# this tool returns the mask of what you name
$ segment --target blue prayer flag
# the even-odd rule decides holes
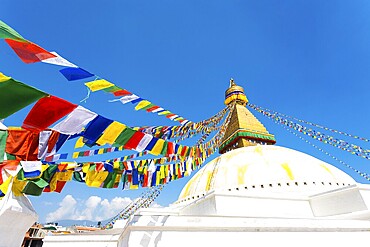
[[[102,116],[99,115],[93,119],[87,126],[85,132],[83,133],[83,137],[87,139],[89,140],[86,143],[86,144],[93,145],[97,140],[103,132],[113,121]]]
[[[69,67],[67,68],[61,69],[60,71],[67,80],[70,81],[82,79],[87,78],[94,76],[94,74],[92,74],[89,72],[81,68]]]

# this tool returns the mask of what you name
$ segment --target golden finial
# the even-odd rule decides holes
[[[231,78],[230,81],[230,86],[228,87],[236,86],[236,85],[233,78]]]
[[[236,102],[245,106],[248,101],[244,93],[244,89],[240,86],[236,85],[233,78],[231,78],[230,81],[230,85],[228,89],[226,90],[225,95],[225,104],[227,105],[230,103],[235,101]]]

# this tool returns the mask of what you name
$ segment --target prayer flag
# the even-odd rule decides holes
[[[78,80],[91,77],[95,75],[81,68],[68,67],[68,68],[61,69],[60,71],[67,80],[70,81]]]
[[[115,181],[118,174],[117,172],[109,172],[104,182],[103,188],[113,188],[114,186]]]
[[[108,143],[112,145],[117,138],[127,126],[123,124],[115,121],[111,123],[104,132],[102,136],[97,140],[97,144],[102,145],[104,145]]]
[[[39,134],[24,129],[16,128],[18,129],[8,128],[8,135],[6,143],[6,153],[10,154],[15,155],[18,160],[37,160],[38,152],[39,138]]]
[[[114,96],[118,96],[131,95],[132,93],[124,89],[123,89],[113,92]]]
[[[0,82],[2,82],[7,81],[11,79],[11,77],[9,77],[0,72]]]
[[[23,187],[22,193],[29,195],[39,196],[41,195],[43,190],[48,184],[46,181],[40,178],[36,180],[32,180],[28,181],[28,182],[24,188]]]
[[[8,135],[6,130],[0,130],[0,165],[3,162],[5,153],[5,149],[7,136]]]
[[[160,155],[162,150],[165,143],[165,140],[161,139],[157,139],[157,141],[154,146],[152,150],[149,150],[151,154],[156,155]]]
[[[103,89],[104,92],[113,93],[117,91],[121,90],[121,88],[115,85],[108,87]]]
[[[141,132],[136,131],[126,143],[125,145],[124,143],[124,148],[127,149],[136,149],[136,148],[141,140],[141,138],[142,140],[145,134]]]
[[[68,67],[73,67],[77,68],[78,66],[70,62],[64,58],[62,57],[57,53],[53,51],[54,52],[49,52],[54,55],[56,56],[51,58],[45,59],[43,59],[42,62],[50,64],[53,64]]]
[[[113,121],[102,116],[99,115],[91,121],[86,128],[86,129],[83,134],[83,137],[89,140],[86,142],[91,145],[94,144],[103,132]]]
[[[78,138],[75,144],[75,148],[80,148],[84,146],[83,137],[82,136]]]
[[[39,139],[38,154],[38,159],[44,159],[47,153],[48,149],[48,141],[52,133],[52,131],[48,130],[44,130],[46,131],[41,131],[39,135]]]
[[[21,35],[12,28],[2,21],[0,19],[0,38],[3,39],[12,39],[22,41],[26,41]]]
[[[135,108],[135,110],[140,110],[150,105],[152,103],[146,100],[142,100]]]
[[[18,56],[24,63],[32,63],[39,62],[45,59],[56,57],[54,54],[52,54],[39,46],[29,41],[19,41],[11,39],[5,39],[5,40]]]
[[[22,167],[24,172],[24,176],[25,178],[29,178],[38,177],[40,174],[41,176],[41,169],[42,165],[41,161],[20,161]]]
[[[152,112],[157,109],[161,107],[158,106],[153,106],[145,110],[148,112]]]
[[[26,118],[23,123],[22,127],[36,132],[39,132],[45,129],[58,120],[74,110],[78,106],[63,99],[50,95],[50,96],[42,98],[36,103],[28,114]]]
[[[97,172],[93,170],[94,171],[88,171],[85,179],[86,183],[87,186],[92,187],[100,187],[103,183],[107,177],[108,176],[108,172],[106,171],[101,171]]]
[[[136,100],[140,98],[140,97],[134,94],[130,94],[132,95],[126,95],[120,98],[119,100],[120,100],[122,104],[127,104],[125,103],[132,102],[134,100]]]
[[[5,181],[0,184],[0,200],[6,193],[7,195],[8,190],[10,186],[9,186],[12,180],[12,178],[10,175]]]
[[[136,148],[136,151],[141,152],[143,152],[147,147],[151,140],[152,140],[153,136],[148,134],[144,134],[143,138],[141,139]]]
[[[114,143],[114,146],[124,146],[131,138],[135,133],[135,132],[137,132],[130,128],[125,128],[117,138]]]
[[[168,157],[172,155],[174,155],[175,151],[174,150],[174,143],[172,142],[168,142],[166,156]]]
[[[85,83],[86,86],[93,92],[114,86],[115,85],[103,79],[99,79],[101,80],[97,80]]]
[[[59,132],[63,134],[67,134],[72,135],[78,133],[80,133],[85,126],[95,118],[98,116],[96,113],[92,112],[81,106],[77,106],[65,119],[53,127],[52,129]]]
[[[159,107],[155,109],[151,112],[155,112],[154,113],[163,111],[164,109],[160,107]]]
[[[35,88],[29,86],[13,79],[8,79],[10,80],[0,82],[0,120],[7,117],[23,108],[41,98],[46,96],[47,94]]]
[[[171,113],[170,111],[166,110],[165,111],[159,112],[158,115],[167,115]]]

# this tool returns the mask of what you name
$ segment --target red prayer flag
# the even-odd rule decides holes
[[[150,112],[151,112],[155,110],[156,109],[161,108],[158,106],[154,106],[150,108],[149,108],[145,111]]]
[[[174,154],[175,153],[174,148],[174,143],[170,142],[168,142],[167,149],[167,151],[166,156],[169,157],[169,156]]]
[[[187,152],[188,148],[187,146],[183,146],[182,151],[181,149],[181,154],[180,155],[184,157],[185,157]]]
[[[57,142],[59,138],[60,134],[60,133],[53,130],[52,129],[52,133],[49,138],[48,143],[47,153],[51,153]]]
[[[131,95],[132,93],[126,90],[122,89],[114,92],[113,91],[114,96],[118,96]]]
[[[49,96],[40,99],[33,107],[29,113],[24,121],[22,126],[24,129],[28,129],[37,132],[39,132],[45,129],[58,120],[73,111],[77,106],[77,105],[71,103],[63,99],[53,96]]]
[[[169,118],[175,116],[177,114],[171,114],[173,113],[166,115],[166,118]]]
[[[66,181],[57,181],[55,191],[53,192],[56,192],[61,193],[61,192],[64,187],[66,183]]]
[[[5,39],[5,40],[8,44],[14,51],[24,63],[32,63],[39,62],[45,59],[56,57],[55,55],[51,53],[39,46],[29,41],[25,42],[9,39]]]
[[[101,171],[104,167],[104,163],[96,163],[95,170],[96,171]]]
[[[128,141],[124,146],[125,149],[135,149],[138,145],[140,141],[141,141],[145,134],[142,132],[136,131],[134,134]]]

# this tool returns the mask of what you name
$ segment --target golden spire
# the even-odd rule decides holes
[[[235,103],[235,104],[231,110],[231,117],[229,125],[226,130],[224,137],[220,145],[219,150],[220,154],[237,148],[249,146],[253,146],[259,144],[275,144],[276,142],[274,135],[270,134],[264,126],[246,107],[248,100],[244,93],[244,89],[240,86],[237,85],[231,77],[229,88],[225,92],[225,104],[228,105]]]
[[[246,106],[246,105],[248,102],[248,100],[245,94],[244,93],[244,89],[241,87],[235,84],[234,80],[231,77],[230,81],[230,85],[229,87],[225,92],[225,104],[228,105],[232,103],[233,102],[237,102],[235,103],[240,104]]]

